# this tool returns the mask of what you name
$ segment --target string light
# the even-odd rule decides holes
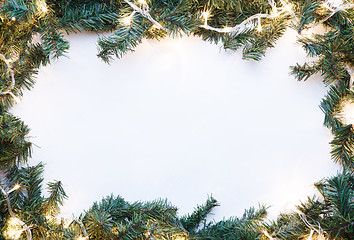
[[[311,231],[309,237],[308,236],[307,240],[312,240],[312,236],[314,232],[315,231],[311,229]]]
[[[16,21],[16,18],[14,17],[11,18],[12,21]]]
[[[287,12],[291,13],[292,11],[292,6],[291,8],[290,4],[286,4],[283,9]]]
[[[332,12],[326,17],[320,21],[311,25],[307,26],[307,28],[312,28],[317,26],[323,23],[333,16],[335,14],[338,12],[343,11],[354,8],[354,4],[350,4],[342,5],[337,6],[335,9],[331,8],[331,7],[327,5],[329,4],[325,2],[321,5],[324,7],[325,7],[328,6],[328,7],[326,8]]]
[[[274,240],[273,237],[272,238],[266,230],[263,230],[263,234],[271,240]]]
[[[16,103],[17,103],[21,100],[13,94],[12,91],[14,89],[15,85],[14,70],[13,72],[12,66],[9,60],[5,58],[5,56],[1,54],[0,55],[0,59],[1,59],[5,62],[7,66],[7,70],[10,76],[11,80],[11,84],[7,91],[0,92],[0,95],[4,95],[8,94],[13,97]]]
[[[138,3],[142,5],[147,5],[147,2],[144,0],[138,0]]]
[[[340,112],[335,115],[346,125],[353,124],[354,126],[354,102],[350,101],[344,101],[342,104],[343,107],[342,108]]]
[[[133,17],[135,13],[135,11],[133,12],[128,16],[123,18],[122,20],[123,24],[127,25],[131,25],[133,18]]]
[[[152,22],[152,23],[157,25],[158,27],[159,25],[159,29],[162,29],[166,31],[168,30],[165,28],[150,15],[149,5],[148,7],[147,3],[146,5],[142,5],[144,6],[143,9],[139,7],[133,3],[127,0],[122,0],[125,2],[131,7],[133,8],[134,12],[138,12],[139,13],[146,18]]]
[[[8,220],[7,227],[7,231],[5,231],[5,234],[8,238],[13,239],[19,239],[21,235],[24,230],[23,229],[19,223],[17,219],[17,218],[12,217]]]
[[[222,30],[225,32],[231,32],[232,30],[232,28],[227,26],[225,26]]]
[[[79,236],[81,237],[77,238],[77,240],[88,240],[90,238],[86,236],[85,237]]]
[[[261,22],[261,18],[259,16],[258,21],[258,27],[257,28],[258,32],[261,32],[262,30]]]
[[[153,24],[152,27],[154,29],[160,29],[160,26],[159,26],[155,24]]]
[[[331,11],[336,11],[334,9],[329,6],[328,1],[327,3],[326,1],[322,3],[322,7]]]
[[[20,188],[21,186],[18,184],[16,184],[12,189],[7,192],[7,194],[9,194],[14,191]]]
[[[16,184],[12,189],[7,192],[4,189],[0,184],[0,189],[3,194],[5,197],[7,203],[8,211],[11,217],[9,220],[8,224],[9,228],[8,235],[12,236],[10,237],[14,239],[20,238],[19,237],[23,231],[26,231],[27,238],[28,240],[32,240],[32,234],[30,228],[22,221],[18,218],[16,216],[12,209],[11,204],[9,197],[9,194],[14,191],[20,188],[20,185]],[[20,225],[22,229],[14,228],[18,225]]]
[[[204,19],[204,25],[207,25],[207,22],[210,15],[210,12],[208,11],[204,11],[202,14],[202,15]]]

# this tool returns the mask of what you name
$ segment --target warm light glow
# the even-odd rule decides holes
[[[154,29],[161,29],[161,27],[159,25],[155,24],[153,24],[152,27]]]
[[[354,126],[354,102],[344,102],[343,105],[343,107],[341,111],[338,115],[338,116],[344,124],[348,125],[349,124],[353,124]]]
[[[263,230],[263,234],[271,240],[273,240],[273,239],[266,230]]]
[[[314,232],[314,230],[311,230],[309,237],[308,236],[307,240],[312,240],[312,236]]]
[[[20,188],[21,186],[18,184],[16,184],[12,189],[7,192],[7,194],[9,194],[14,191]],[[17,100],[15,98],[15,100],[17,104]],[[11,93],[12,92],[8,93],[11,94]],[[17,98],[16,95],[15,97]]]
[[[89,238],[88,237],[84,237],[80,236],[80,237],[76,239],[78,240],[88,240]]]
[[[328,3],[325,1],[322,3],[322,7],[327,9],[331,11],[334,11],[334,9],[330,7]]]
[[[208,11],[206,11],[202,13],[202,16],[205,18],[203,19],[208,19],[209,15],[210,17],[210,12]]]
[[[174,236],[173,240],[183,240],[187,239],[183,236],[179,235],[180,236]]]
[[[292,12],[292,8],[290,4],[287,4],[284,6],[284,10],[288,12]]]
[[[123,24],[127,25],[131,25],[133,18],[133,17],[135,13],[134,11],[133,13],[128,16],[123,18],[122,20]]]
[[[14,98],[15,102],[15,103],[19,103],[20,101],[20,99],[11,92],[8,93]],[[15,190],[16,190],[16,189],[15,188]]]
[[[46,13],[48,10],[45,0],[41,0],[37,2],[37,8],[44,13]]]
[[[17,19],[14,17],[12,17],[11,20],[14,21]]]
[[[138,3],[142,5],[147,5],[147,2],[144,0],[138,0]]]
[[[6,236],[11,239],[19,239],[21,235],[24,230],[19,223],[18,219],[13,217],[11,218],[10,218],[7,224],[7,230],[5,232],[5,236]]]
[[[343,5],[343,1],[341,0],[326,0],[325,2],[330,4],[332,6],[336,8],[341,7],[339,6]]]

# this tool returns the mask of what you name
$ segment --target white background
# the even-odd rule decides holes
[[[62,58],[51,65],[41,69],[34,89],[26,93],[19,104],[11,110],[30,126],[32,139],[35,144],[32,164],[42,161],[46,163],[45,181],[62,180],[69,198],[62,209],[62,215],[79,214],[94,202],[111,193],[122,196],[129,201],[146,201],[158,198],[166,198],[180,209],[179,215],[192,212],[196,205],[204,203],[210,193],[222,204],[214,212],[214,220],[242,214],[245,208],[265,203],[269,206],[270,218],[274,218],[280,211],[288,211],[307,197],[315,193],[313,183],[337,172],[337,168],[330,159],[330,133],[322,124],[324,116],[318,106],[326,90],[319,77],[303,82],[297,82],[289,73],[289,66],[305,62],[305,53],[296,43],[296,33],[290,30],[278,42],[276,48],[268,51],[262,62],[244,61],[240,52],[225,52],[218,47],[193,37],[178,39],[167,39],[160,41],[144,40],[135,51],[108,65],[97,58],[96,34],[83,34],[68,36],[71,48],[67,58]]]

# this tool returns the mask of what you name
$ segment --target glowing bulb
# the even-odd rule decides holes
[[[330,7],[328,3],[326,1],[322,3],[322,7],[327,9],[331,11],[334,11],[334,9]]]
[[[138,0],[138,3],[142,5],[147,5],[147,2],[144,0]]]
[[[11,239],[19,239],[21,235],[24,230],[19,223],[18,219],[13,217],[11,217],[8,222],[7,227],[7,231],[5,233],[6,236]]]
[[[135,13],[134,11],[133,13],[128,16],[123,18],[122,20],[123,24],[127,25],[131,25],[133,18],[133,17]]]
[[[161,29],[161,27],[159,25],[155,24],[153,24],[152,27],[154,29]]]
[[[312,240],[312,236],[314,232],[315,231],[311,229],[311,231],[309,237],[308,236],[307,240]]]
[[[11,20],[14,21],[17,19],[14,17],[12,17]]]
[[[204,25],[207,25],[207,22],[210,15],[210,12],[208,11],[204,11],[202,14],[202,15],[204,19]]]
[[[341,111],[338,115],[343,122],[343,123],[347,125],[349,124],[353,124],[354,126],[354,102],[347,102],[343,103],[344,106]]]
[[[292,12],[292,8],[290,4],[287,4],[284,6],[284,10],[288,12]]]
[[[81,235],[78,239],[77,237],[77,240],[87,240],[90,239],[86,236],[87,237],[81,237]]]
[[[205,18],[203,19],[208,19],[209,15],[210,17],[210,12],[208,11],[206,11],[202,13],[202,16]]]
[[[266,230],[263,230],[263,234],[271,240],[272,240],[274,239],[270,236]]]
[[[7,192],[7,194],[9,194],[14,191],[20,188],[21,186],[18,184],[16,184],[12,189]],[[11,95],[11,92],[10,93]],[[17,97],[16,96],[16,98],[17,98]]]
[[[14,98],[15,102],[15,103],[19,103],[20,101],[20,99],[11,92],[8,93]],[[15,190],[16,190],[16,189],[15,188]]]

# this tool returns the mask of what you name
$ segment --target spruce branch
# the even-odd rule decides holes
[[[44,200],[44,208],[43,213],[46,214],[56,214],[60,211],[59,207],[63,205],[64,201],[64,199],[68,197],[67,196],[63,188],[61,181],[54,181],[56,182],[52,182],[48,183],[48,187],[47,188],[49,193],[50,193],[49,197]]]
[[[198,206],[192,214],[188,214],[184,216],[181,218],[181,222],[183,226],[187,231],[191,233],[195,233],[202,222],[205,221],[207,217],[210,213],[215,207],[219,206],[219,204],[216,199],[215,199],[211,196],[210,195],[204,205]]]
[[[349,125],[336,129],[334,133],[334,140],[330,143],[332,148],[331,152],[332,158],[335,162],[340,163],[344,168],[348,168],[349,169],[354,170],[354,160],[353,156],[354,144],[354,133],[352,124],[349,124]]]

